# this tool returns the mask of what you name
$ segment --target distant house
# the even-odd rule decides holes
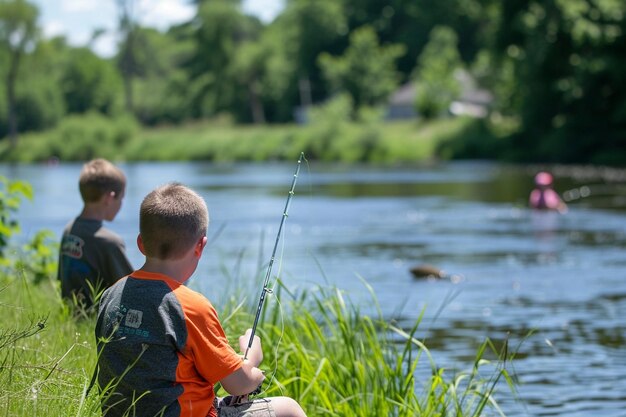
[[[297,124],[304,125],[308,123],[308,115],[309,107],[303,106],[296,106],[293,111],[293,116],[294,120]]]
[[[479,118],[486,117],[493,99],[493,95],[487,90],[479,88],[473,78],[467,71],[459,70],[455,75],[461,86],[461,93],[459,98],[451,103],[449,110],[449,114],[457,116],[465,115]],[[414,118],[419,116],[415,108],[416,94],[417,89],[415,83],[411,82],[403,85],[392,94],[389,99],[386,115],[387,120],[407,119]]]
[[[456,72],[455,76],[460,83],[462,88],[460,97],[451,103],[449,110],[451,114],[456,116],[465,115],[478,118],[483,118],[488,115],[490,106],[493,101],[493,95],[487,90],[478,87],[473,77],[466,71],[460,70]]]
[[[407,83],[394,92],[389,99],[386,115],[386,119],[391,120],[416,118],[418,115],[415,108],[416,87],[414,83]]]

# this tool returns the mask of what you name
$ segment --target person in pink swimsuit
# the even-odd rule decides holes
[[[554,210],[563,213],[567,212],[567,206],[557,193],[552,187],[553,179],[552,175],[546,172],[538,172],[535,177],[535,182],[536,188],[532,190],[529,199],[529,204],[531,208],[543,210]]]

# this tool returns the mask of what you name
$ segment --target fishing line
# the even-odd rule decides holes
[[[275,378],[277,372],[278,366],[278,353],[280,345],[282,342],[285,331],[285,326],[283,308],[281,303],[279,297],[274,297],[278,305],[279,314],[280,320],[280,327],[281,331],[278,339],[275,345],[274,352],[274,366],[270,377],[267,383],[268,388],[271,385]],[[282,395],[283,394],[283,390],[280,384],[277,384],[278,389]],[[264,389],[260,392],[265,392],[268,390]]]

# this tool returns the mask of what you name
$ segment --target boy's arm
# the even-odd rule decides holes
[[[261,343],[259,337],[255,335],[252,345],[248,351],[248,357],[243,362],[241,367],[220,381],[225,390],[230,394],[237,396],[249,394],[259,387],[264,379],[264,375],[258,367],[263,358]],[[245,353],[252,329],[248,329],[245,334],[239,338],[240,350]]]
[[[259,387],[264,379],[264,375],[260,369],[252,365],[249,360],[244,360],[243,365],[238,369],[220,381],[223,388],[230,394],[234,396],[240,396],[248,394],[252,392]]]

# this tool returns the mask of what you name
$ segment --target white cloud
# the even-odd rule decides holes
[[[190,20],[195,14],[196,7],[185,1],[177,0],[140,0],[138,6],[137,13],[137,17],[141,24],[146,26],[155,27],[159,29],[166,29],[172,25],[184,22]]]
[[[255,15],[262,21],[268,23],[272,21],[282,10],[284,7],[284,0],[244,0],[243,3],[242,8],[245,13]]]
[[[43,36],[46,38],[52,38],[58,36],[65,36],[70,45],[79,46],[83,46],[87,45],[91,38],[92,34],[90,30],[86,28],[75,28],[69,31],[67,25],[63,21],[57,20],[43,22],[42,27]]]
[[[79,13],[86,12],[97,11],[99,2],[96,0],[62,0],[61,4],[61,8],[64,12],[71,13]]]
[[[102,57],[110,57],[114,56],[117,50],[117,41],[116,34],[108,32],[99,37],[93,44],[93,51],[97,54]]]
[[[61,21],[57,20],[52,20],[43,23],[42,29],[44,37],[51,38],[65,33],[65,29],[64,25]]]

